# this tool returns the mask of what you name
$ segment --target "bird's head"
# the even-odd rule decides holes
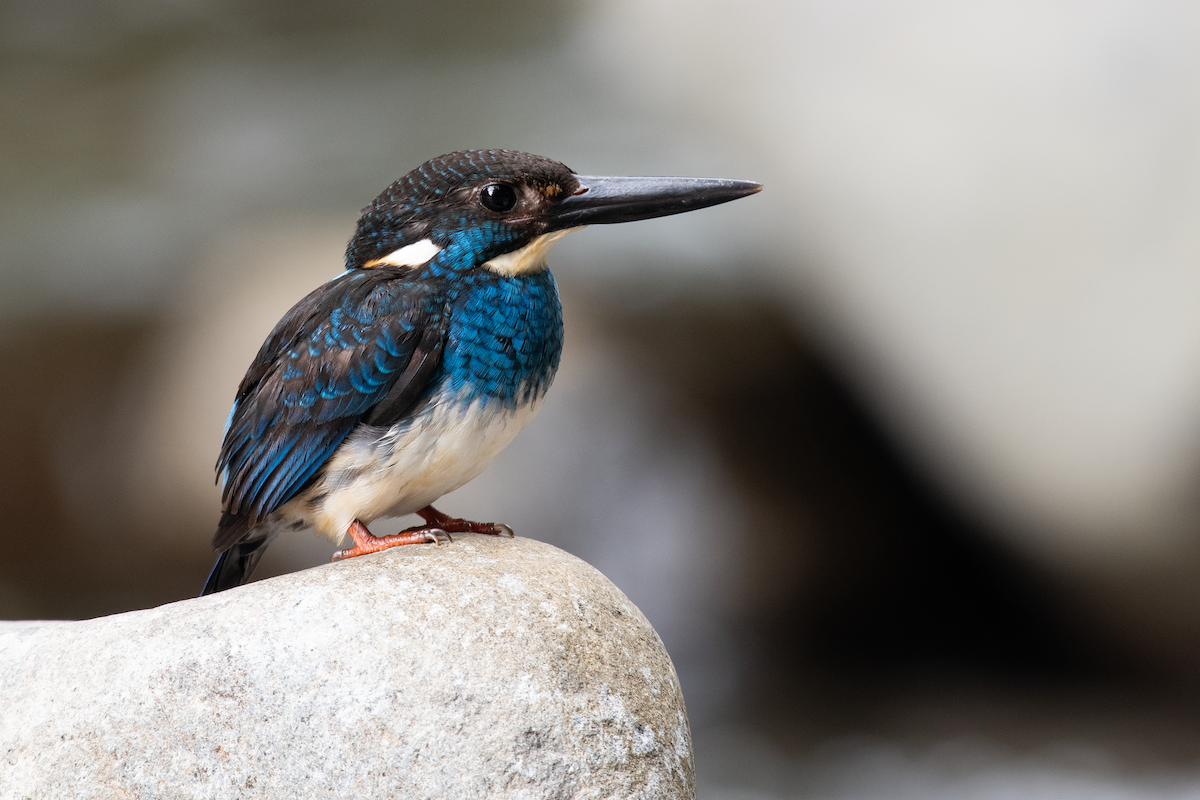
[[[722,203],[759,191],[761,185],[747,181],[689,178],[604,177],[578,175],[561,163],[544,157],[509,150],[469,150],[448,154],[428,161],[388,187],[364,209],[346,253],[347,269],[381,266],[419,266],[444,253],[439,260],[452,268],[486,267],[502,273],[518,274],[545,269],[545,256],[554,242],[570,231],[589,224],[615,223],[668,215]]]

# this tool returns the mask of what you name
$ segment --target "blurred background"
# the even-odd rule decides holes
[[[701,798],[1200,797],[1200,6],[1186,2],[683,0],[326,3],[315,0],[2,0],[0,7],[0,368],[0,618],[86,618],[194,597],[208,572],[219,498],[212,474],[225,416],[240,376],[277,318],[311,287],[337,273],[359,209],[391,181],[432,156],[464,147],[509,147],[554,157],[582,173],[699,175],[761,180],[763,194],[697,214],[589,230],[560,243],[551,259],[563,293],[568,339],[561,372],[541,415],[482,477],[439,504],[451,514],[502,521],[589,560],[623,589],[656,625],[676,663],[692,717]],[[334,547],[303,533],[278,539],[256,578],[326,563]]]

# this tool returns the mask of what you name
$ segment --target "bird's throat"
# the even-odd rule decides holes
[[[546,269],[548,253],[555,243],[569,233],[581,229],[583,226],[555,231],[541,235],[520,249],[498,256],[484,263],[483,267],[504,275],[522,275],[536,272]]]

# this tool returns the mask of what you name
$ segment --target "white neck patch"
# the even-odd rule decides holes
[[[406,245],[381,258],[372,260],[363,265],[367,268],[382,265],[401,267],[421,266],[427,263],[444,249],[434,244],[429,238],[414,243]]]
[[[541,235],[522,248],[496,257],[486,262],[482,266],[493,271],[507,275],[518,275],[531,273],[545,269],[548,253],[555,243],[567,234],[581,229],[586,226],[564,229]]]

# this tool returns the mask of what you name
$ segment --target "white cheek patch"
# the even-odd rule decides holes
[[[370,261],[364,267],[370,267],[384,265],[403,267],[421,266],[427,263],[444,249],[434,244],[429,238],[404,246],[381,258]]]
[[[527,274],[545,269],[548,253],[555,243],[569,233],[580,230],[585,226],[578,226],[541,235],[522,248],[499,256],[484,263],[483,267],[502,274],[511,275]]]

